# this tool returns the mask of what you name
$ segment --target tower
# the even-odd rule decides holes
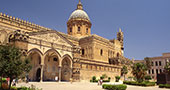
[[[70,35],[78,37],[90,35],[91,33],[91,29],[92,23],[91,25],[90,19],[87,14],[83,9],[83,6],[80,0],[79,1],[79,2],[77,6],[77,9],[74,11],[72,13],[69,18],[68,22],[67,23],[67,33]]]
[[[121,45],[121,48],[123,54],[124,48],[123,41],[124,37],[123,33],[121,29],[122,28],[119,28],[119,32],[117,34],[117,40],[120,41]]]

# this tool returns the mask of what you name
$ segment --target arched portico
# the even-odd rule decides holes
[[[61,60],[61,56],[60,56],[59,52],[53,49],[49,49],[51,50],[46,51],[44,55],[44,63],[43,68],[44,66],[43,75],[43,81],[54,81],[56,76],[57,77],[59,78],[59,72],[60,74],[59,70],[61,63],[60,65]]]
[[[62,64],[61,71],[61,81],[70,81],[70,78],[72,78],[72,60],[70,56],[68,55],[64,55],[62,59],[61,66]]]
[[[40,78],[41,74],[41,71],[38,70],[41,70],[42,58],[42,54],[40,50],[33,48],[35,49],[31,49],[28,53],[29,54],[27,54],[31,62],[32,68],[30,72],[29,73],[29,74],[28,78],[32,81],[40,81],[41,77]]]
[[[70,55],[66,54],[65,55],[61,57],[60,53],[56,50],[55,49],[51,49],[47,50],[44,54],[38,49],[34,48],[30,50],[29,50],[27,54],[29,57],[31,61],[32,67],[32,69],[29,74],[29,79],[32,81],[41,81],[39,82],[46,81],[55,81],[55,78],[58,77],[58,81],[60,82],[61,81],[70,81],[70,79],[72,76],[72,62],[73,64],[72,60],[73,60]]]

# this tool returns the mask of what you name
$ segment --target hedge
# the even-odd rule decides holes
[[[123,84],[133,85],[140,86],[155,86],[156,83],[154,82],[145,81],[140,83],[135,81],[123,81]]]
[[[120,85],[112,85],[108,84],[104,84],[102,85],[103,89],[112,90],[126,90],[127,86],[122,84]]]
[[[159,88],[170,88],[170,84],[159,84]]]
[[[98,80],[90,80],[90,82],[98,82]],[[103,82],[110,82],[110,80],[103,80]]]

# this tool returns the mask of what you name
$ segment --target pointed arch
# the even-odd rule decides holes
[[[28,56],[33,52],[35,51],[36,52],[40,55],[43,56],[43,54],[39,49],[35,48],[32,49],[27,52],[27,56]]]
[[[66,54],[62,57],[61,62],[62,63],[64,59],[68,59],[70,62],[70,66],[72,69],[73,59],[70,55]]]
[[[51,49],[47,50],[44,54],[45,57],[47,53],[48,54],[50,52],[54,52],[60,57],[61,57],[60,53],[56,50],[54,49]]]

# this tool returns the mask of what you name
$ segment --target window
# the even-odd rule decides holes
[[[149,75],[150,74],[150,70],[148,70]]]
[[[163,65],[162,64],[160,60],[159,62],[159,66]]]
[[[156,74],[158,74],[158,69],[156,69]]]
[[[109,64],[113,64],[111,62],[111,59],[109,59]]]
[[[156,60],[155,65],[158,66],[158,62]]]
[[[72,32],[72,28],[70,28],[70,32]]]
[[[160,69],[160,73],[162,73],[162,69]]]
[[[52,60],[57,62],[59,60],[56,58],[52,58],[54,59]]]
[[[78,32],[80,32],[80,27],[78,27]]]
[[[100,53],[101,57],[103,54],[103,50],[101,48]]]
[[[82,49],[82,55],[86,54],[85,53],[84,49]]]
[[[154,74],[154,69],[152,69],[152,74]]]
[[[86,33],[88,33],[88,28],[86,28]]]

